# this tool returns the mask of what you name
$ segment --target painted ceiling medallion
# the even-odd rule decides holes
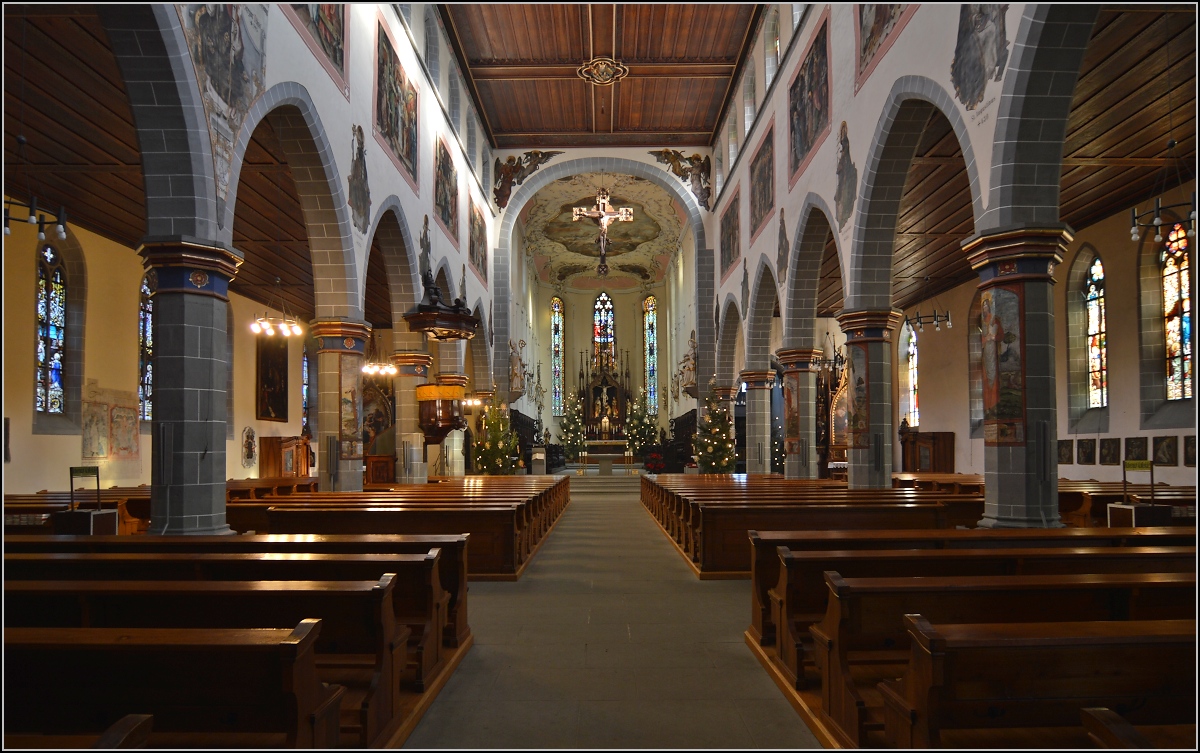
[[[629,69],[621,63],[607,57],[597,57],[577,69],[577,76],[597,86],[610,86],[629,74]]]

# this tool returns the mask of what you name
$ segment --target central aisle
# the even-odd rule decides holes
[[[404,747],[411,748],[817,748],[821,747],[745,645],[742,634],[749,622],[749,581],[698,581],[640,504],[635,493],[612,493],[602,496],[577,494],[519,582],[475,582],[470,584],[469,619],[476,641]]]

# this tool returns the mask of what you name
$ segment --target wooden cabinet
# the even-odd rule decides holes
[[[365,460],[365,473],[364,482],[370,484],[391,484],[396,482],[395,468],[396,460],[396,455],[366,455]]]
[[[954,447],[954,432],[928,432],[908,431],[900,434],[902,449],[902,472],[913,472],[955,473]]]
[[[305,437],[272,437],[260,436],[259,459],[259,478],[305,477],[309,476],[310,467],[309,460],[309,443]]]

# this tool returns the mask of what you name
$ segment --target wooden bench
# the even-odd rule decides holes
[[[315,644],[318,679],[347,687],[342,702],[341,740],[362,748],[386,743],[399,724],[401,680],[407,666],[410,627],[395,625],[394,575],[388,573],[377,581],[14,581],[5,582],[5,627],[208,628],[259,628],[293,624],[307,618],[320,618],[322,627]]]
[[[1081,709],[1081,720],[1088,738],[1094,747],[1106,749],[1195,749],[1197,727],[1194,722],[1174,725],[1133,726],[1119,714],[1105,707]]]
[[[4,551],[10,553],[93,552],[97,553],[174,552],[179,553],[226,552],[259,553],[276,552],[342,554],[424,554],[434,547],[441,550],[438,569],[442,585],[449,597],[447,620],[443,638],[444,645],[453,648],[465,645],[471,635],[468,614],[468,543],[471,536],[464,534],[430,535],[367,534],[359,535],[291,535],[287,534],[224,536],[5,536]]]
[[[1196,546],[1196,529],[1175,527],[1147,528],[974,529],[880,530],[752,530],[748,532],[752,550],[752,573],[750,637],[761,645],[775,646],[775,626],[772,620],[767,592],[779,583],[780,559],[776,548],[786,545],[792,552],[822,550],[980,548],[1042,547],[1057,546]]]
[[[824,619],[811,627],[815,658],[821,674],[822,709],[848,747],[873,747],[883,741],[868,737],[870,730],[883,730],[883,712],[876,688],[878,681],[896,676],[897,665],[907,661],[908,635],[902,618],[905,612],[918,612],[931,621],[1002,623],[1023,622],[1187,619],[1196,611],[1196,573],[1166,573],[985,576],[845,578],[837,572],[824,573],[829,595]]]
[[[827,551],[793,552],[781,546],[777,552],[781,562],[779,583],[768,592],[772,621],[777,627],[775,657],[784,676],[798,688],[805,687],[805,667],[814,667],[813,658],[805,655],[809,649],[809,629],[826,615],[829,590],[826,584],[826,573],[833,570],[848,578],[893,577],[994,576],[1005,575],[1119,573],[1195,573],[1196,547],[1141,547],[977,549]]]
[[[1086,742],[1080,722],[1080,708],[1102,706],[1116,710],[1133,723],[1156,724],[1196,723],[1196,620],[993,624],[933,624],[917,613],[903,617],[911,639],[907,669],[900,679],[881,682],[878,687],[884,703],[886,740],[890,747],[1013,747],[1013,738],[1023,741],[1015,747],[1078,747]],[[1056,727],[1075,737],[1073,746],[1041,730],[1030,734],[1028,729]]]
[[[58,749],[122,749],[143,748],[147,746],[153,726],[153,715],[145,714],[127,714],[100,734],[64,735],[55,734],[35,735],[5,735],[5,748]]]
[[[323,581],[356,580],[376,581],[386,573],[395,573],[394,599],[395,623],[411,628],[409,643],[414,686],[420,691],[435,679],[445,666],[445,653],[442,646],[448,599],[442,588],[438,569],[440,550],[434,549],[424,554],[207,553],[5,553],[5,580],[218,580],[265,581],[280,580]]]
[[[5,630],[5,743],[19,744],[18,735],[81,734],[103,731],[133,707],[154,716],[154,730],[148,739],[153,747],[337,747],[339,740],[339,708],[344,689],[318,681],[315,648],[322,621],[305,619],[294,629],[11,628]]]

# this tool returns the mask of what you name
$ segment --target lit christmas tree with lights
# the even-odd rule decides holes
[[[732,473],[736,466],[736,454],[732,416],[727,405],[717,399],[711,385],[710,390],[705,399],[706,408],[704,417],[699,422],[694,441],[694,448],[697,455],[697,463],[701,473]]]
[[[581,454],[586,448],[586,438],[582,405],[575,394],[568,394],[564,399],[564,414],[561,419],[560,424],[559,439],[564,449],[565,458],[569,462],[577,462]]]
[[[629,408],[626,427],[627,446],[633,456],[640,457],[647,446],[655,444],[657,437],[657,427],[653,416],[649,415],[648,396],[643,388],[638,397]]]
[[[485,429],[483,437],[474,442],[474,466],[476,470],[488,475],[513,475],[523,463],[515,455],[519,449],[516,436],[511,432],[508,413],[492,403],[485,415]]]

